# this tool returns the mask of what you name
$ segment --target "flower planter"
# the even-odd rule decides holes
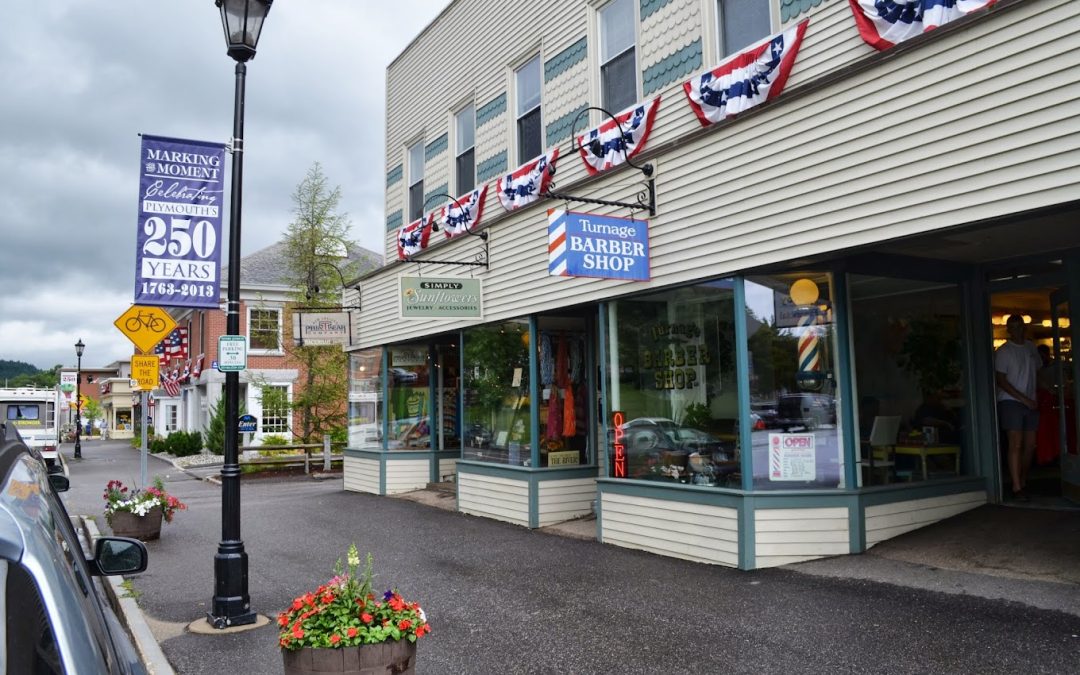
[[[112,513],[108,519],[114,535],[134,538],[144,541],[159,539],[163,517],[163,512],[160,506],[155,506],[143,517],[130,512],[122,511]]]
[[[415,669],[416,643],[405,640],[401,641],[341,648],[303,648],[295,650],[282,650],[285,675],[310,675],[322,673],[334,673],[352,675],[414,675]]]

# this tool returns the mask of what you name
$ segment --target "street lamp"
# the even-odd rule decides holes
[[[74,458],[81,459],[81,391],[81,385],[82,381],[81,374],[81,358],[83,354],[85,346],[80,337],[75,346],[77,361],[77,371],[76,400],[76,429],[74,453]]]
[[[214,560],[215,592],[207,621],[216,628],[255,623],[257,616],[251,611],[248,590],[248,560],[240,534],[240,472],[237,439],[239,404],[239,372],[228,371],[225,378],[225,417],[224,464],[221,473],[222,495],[222,537]],[[229,56],[236,60],[232,156],[231,191],[226,333],[231,336],[240,336],[239,303],[244,105],[246,62],[254,57],[262,27],[273,0],[214,0],[220,11]]]

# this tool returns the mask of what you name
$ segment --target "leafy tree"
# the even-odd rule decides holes
[[[81,397],[82,403],[81,417],[85,424],[88,421],[93,429],[95,421],[102,418],[102,412],[100,404],[96,399],[90,398],[84,395]]]
[[[205,445],[214,455],[224,455],[225,428],[225,409],[226,397],[222,394],[218,399],[208,425],[205,435]],[[238,416],[245,414],[245,407],[242,400],[239,403]],[[233,430],[237,435],[237,447],[240,447],[240,432]]]
[[[292,299],[307,310],[323,309],[331,311],[340,305],[341,283],[374,266],[375,262],[363,254],[362,250],[347,239],[351,225],[347,215],[338,211],[341,195],[340,187],[331,188],[321,166],[315,162],[293,192],[294,220],[288,227],[284,241],[288,267],[285,277],[296,290]],[[294,390],[291,408],[300,412],[300,427],[297,434],[304,443],[313,442],[347,424],[348,357],[339,346],[296,346],[292,333],[294,306],[286,309],[284,350],[291,361],[299,366],[304,383]]]

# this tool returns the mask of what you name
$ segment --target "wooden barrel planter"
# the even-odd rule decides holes
[[[349,675],[414,675],[415,671],[416,643],[405,640],[400,641],[354,647],[332,648],[303,648],[296,650],[282,650],[285,675],[310,675],[330,673]]]
[[[129,512],[116,512],[109,515],[108,520],[114,535],[134,538],[144,541],[155,540],[159,538],[162,525],[163,512],[160,506],[155,506],[147,514],[142,516]]]

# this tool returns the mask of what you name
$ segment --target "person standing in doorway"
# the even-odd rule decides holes
[[[999,422],[1007,437],[1007,455],[1013,499],[1023,501],[1030,501],[1026,491],[1026,479],[1035,448],[1039,416],[1036,395],[1037,374],[1043,363],[1035,345],[1025,338],[1025,323],[1021,315],[1008,316],[1006,327],[1009,339],[995,351],[995,373],[997,388],[998,414]]]

